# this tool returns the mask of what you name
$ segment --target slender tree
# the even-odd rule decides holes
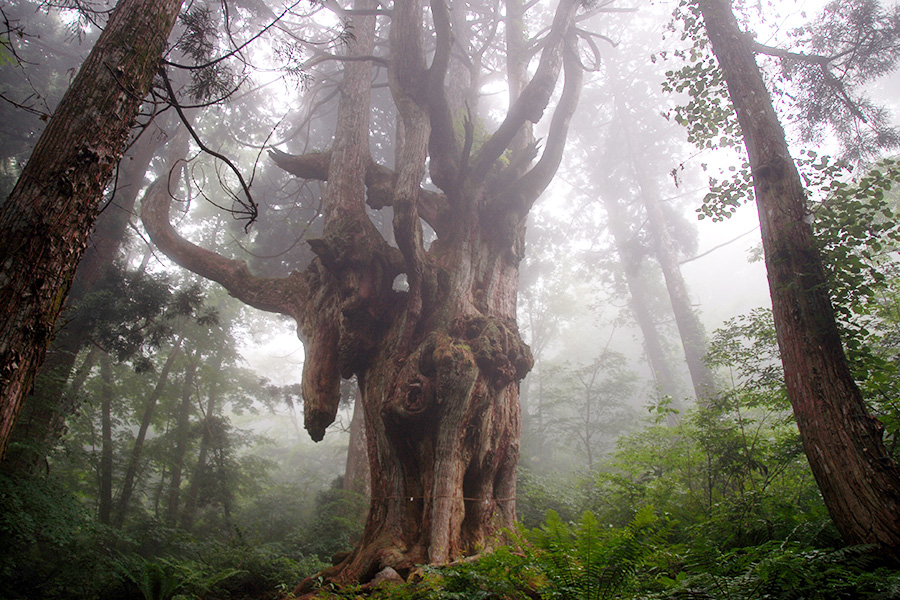
[[[715,396],[716,388],[711,370],[704,362],[707,344],[706,336],[699,318],[691,302],[687,286],[681,271],[674,242],[670,234],[657,189],[635,157],[635,150],[633,147],[631,155],[642,202],[646,211],[648,228],[654,240],[654,252],[663,274],[696,398],[701,404]]]
[[[175,340],[160,373],[156,384],[146,400],[139,428],[127,463],[117,504],[112,523],[115,528],[122,528],[136,483],[136,479],[146,436],[152,423],[153,416],[158,403],[168,382],[169,375],[175,361],[179,357],[182,340],[180,338]]]
[[[698,0],[697,4],[739,121],[753,177],[778,342],[789,396],[808,460],[830,514],[848,544],[878,544],[893,560],[900,560],[900,473],[884,449],[879,422],[870,415],[848,367],[828,292],[829,288],[811,228],[806,193],[755,59],[751,36],[741,30],[728,0]]]
[[[114,401],[111,361],[108,354],[102,353],[100,357],[101,383],[101,451],[98,469],[99,497],[98,514],[98,521],[102,524],[109,524],[112,512],[113,502],[113,463],[114,455],[112,425],[112,405]]]
[[[189,530],[193,527],[196,517],[200,496],[201,487],[205,480],[208,480],[210,468],[210,455],[213,449],[214,428],[219,421],[218,413],[220,406],[219,400],[221,380],[218,376],[223,364],[223,352],[218,351],[211,360],[211,367],[212,379],[209,385],[205,410],[201,407],[203,417],[201,423],[201,438],[196,462],[188,486],[184,501],[184,507],[181,513],[180,522],[182,529]]]
[[[160,58],[181,6],[181,0],[123,0],[112,13],[109,22],[63,98],[37,144],[16,185],[0,211],[0,306],[4,307],[0,325],[0,457],[4,456],[14,422],[53,335],[56,319],[62,307],[99,208],[102,192],[125,148],[133,121],[158,69]]]
[[[165,514],[164,518],[166,523],[172,528],[176,525],[180,507],[182,479],[190,442],[190,418],[193,408],[193,402],[195,390],[195,383],[198,365],[200,359],[199,352],[195,351],[192,355],[187,355],[184,377],[182,384],[182,401],[176,413],[176,419],[174,435],[175,440],[171,463],[171,473]]]

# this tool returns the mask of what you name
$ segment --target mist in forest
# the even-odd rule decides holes
[[[70,252],[79,268],[56,298],[66,298],[29,392],[21,395],[0,468],[0,598],[473,598],[896,597],[900,582],[892,517],[877,540],[856,536],[845,518],[867,504],[836,504],[819,472],[782,353],[797,357],[768,287],[786,250],[763,246],[753,185],[778,170],[753,143],[732,88],[737,79],[720,69],[710,10],[732,11],[762,77],[802,185],[809,263],[790,262],[799,279],[820,271],[835,348],[864,409],[851,416],[876,432],[887,465],[900,453],[898,313],[897,83],[900,10],[895,2],[592,1],[436,0],[432,2],[200,0],[168,9],[176,19],[149,88],[119,144],[125,152],[103,184],[87,241]],[[59,117],[85,60],[130,1],[49,3],[13,0],[0,7],[0,196],[10,209],[42,132]],[[109,57],[140,51],[121,41],[97,62],[131,96],[129,75]],[[117,111],[99,103],[81,113]]]

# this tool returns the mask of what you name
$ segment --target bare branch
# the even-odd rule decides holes
[[[167,61],[163,61],[166,65],[185,70],[202,70],[213,66],[236,55],[239,55],[241,51],[281,21],[282,18],[304,0],[295,0],[295,2],[288,7],[278,16],[245,42],[237,46],[231,51],[225,54],[205,63],[197,65],[185,65]],[[231,28],[226,25],[226,29],[230,36]],[[224,5],[227,11],[227,4]]]
[[[170,104],[174,107],[179,117],[201,150],[225,163],[237,177],[247,200],[246,204],[233,195],[234,200],[241,206],[241,210],[230,209],[234,214],[241,215],[247,222],[244,227],[245,231],[249,230],[258,215],[258,206],[253,199],[247,184],[239,170],[230,159],[205,145],[193,128],[179,104],[166,71],[164,67],[160,71],[168,96]]]
[[[233,296],[258,309],[290,316],[299,321],[305,316],[305,299],[309,297],[309,286],[303,273],[295,272],[284,278],[261,278],[252,275],[245,262],[227,258],[198,246],[180,236],[168,220],[172,197],[168,189],[168,177],[159,177],[148,189],[142,201],[141,218],[145,228],[154,244],[175,263],[201,276],[220,283]]]

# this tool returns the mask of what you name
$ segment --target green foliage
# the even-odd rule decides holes
[[[311,555],[304,555],[291,551],[287,551],[277,544],[266,543],[255,540],[247,540],[238,536],[226,543],[216,542],[199,546],[196,550],[201,558],[197,565],[206,570],[206,577],[234,569],[230,576],[218,580],[210,589],[217,597],[238,598],[257,597],[273,594],[281,584],[293,585],[305,578],[320,571],[330,565]]]
[[[761,598],[826,600],[852,598],[893,598],[900,589],[900,572],[877,566],[877,560],[868,547],[850,547],[837,550],[813,547],[797,541],[774,542],[722,552],[711,546],[693,548],[685,557],[682,567],[674,577],[662,576],[657,578],[653,587],[661,588],[643,597],[648,599],[719,598],[755,600]]]
[[[701,148],[730,147],[739,147],[742,141],[738,122],[726,88],[724,77],[712,52],[696,0],[681,0],[673,13],[673,23],[669,25],[669,31],[678,34],[682,42],[689,41],[692,45],[687,49],[681,49],[660,55],[663,60],[677,59],[685,64],[679,68],[666,71],[663,91],[670,93],[687,94],[687,101],[675,108],[671,116],[678,123],[687,128],[689,142]],[[656,60],[655,54],[650,60]]]
[[[0,474],[0,558],[0,598],[11,600],[38,598],[94,598],[113,593],[122,588],[118,581],[113,548],[122,540],[117,533],[95,523],[80,501],[58,478],[41,475],[10,477]]]
[[[827,65],[788,58],[781,63],[781,76],[794,92],[795,108],[792,115],[804,142],[818,145],[824,140],[823,131],[829,130],[835,134],[843,149],[843,157],[852,160],[865,160],[896,147],[900,141],[900,133],[891,123],[891,112],[870,100],[860,89],[864,85],[893,71],[900,56],[897,39],[900,29],[900,10],[896,6],[885,7],[877,0],[856,0],[852,2],[833,1],[826,4],[819,17],[807,24],[791,31],[790,35],[797,48],[809,54],[831,57]]]
[[[151,275],[144,272],[127,272],[121,265],[115,264],[105,272],[100,281],[87,293],[74,309],[74,317],[92,324],[92,340],[121,361],[131,360],[137,371],[153,370],[150,355],[172,337],[176,329],[184,328],[184,318],[193,317],[199,326],[208,327],[219,323],[215,311],[203,307],[204,293],[201,287],[195,283],[176,287],[169,275]]]
[[[359,494],[341,489],[339,479],[331,489],[320,492],[316,500],[312,519],[299,536],[296,542],[304,554],[317,556],[323,561],[328,561],[335,553],[350,550],[361,536],[368,508],[368,499]]]
[[[139,557],[136,559],[123,563],[121,567],[124,575],[134,583],[145,600],[170,600],[181,589],[186,586],[192,574],[186,566],[168,560],[152,561]]]
[[[896,213],[897,205],[896,194],[891,191],[894,183],[900,181],[900,162],[894,159],[884,159],[854,179],[846,179],[850,172],[839,164],[833,164],[826,156],[818,159],[814,153],[808,152],[801,164],[812,165],[816,172],[814,181],[807,177],[808,185],[819,190],[825,199],[813,206],[815,231],[829,280],[832,298],[848,349],[852,351],[859,349],[867,333],[866,328],[878,316],[871,313],[879,299],[879,293],[889,287],[888,277],[895,262],[890,253],[900,246],[900,227]]]
[[[394,600],[522,600],[538,598],[549,600],[596,600],[621,597],[636,580],[636,572],[649,563],[663,542],[667,528],[649,506],[638,512],[625,527],[615,528],[601,525],[591,512],[584,513],[578,523],[565,523],[555,512],[550,511],[543,526],[533,530],[522,529],[509,533],[512,543],[469,560],[464,560],[449,566],[424,568],[418,581],[408,585],[377,590],[373,597]],[[324,595],[327,598],[356,597],[357,590],[352,589]]]
[[[733,319],[712,335],[708,357],[709,363],[730,382],[713,401],[684,413],[676,426],[668,427],[658,420],[643,430],[620,439],[613,465],[627,480],[632,505],[653,504],[676,522],[683,540],[702,533],[728,547],[761,543],[784,536],[804,523],[824,517],[824,509],[808,467],[789,409],[770,311],[758,310],[744,317]],[[619,489],[628,489],[620,482]]]
[[[576,487],[569,478],[554,476],[537,472],[525,466],[520,466],[517,475],[517,519],[527,528],[536,527],[542,523],[548,511],[552,511],[560,515],[567,520],[575,519],[579,512],[578,492]]]
[[[195,558],[158,557],[149,559],[138,556],[124,556],[117,565],[121,575],[133,584],[145,600],[170,600],[174,598],[239,598],[273,596],[281,584],[297,581],[323,568],[324,564],[314,559],[296,560],[283,555],[280,550],[269,545],[249,545],[237,538],[229,542],[215,542],[190,545],[187,549]]]
[[[883,422],[893,452],[897,451],[897,438],[900,431],[900,408],[896,401],[900,394],[900,364],[896,349],[900,340],[900,314],[897,310],[900,291],[895,251],[900,245],[900,221],[897,217],[897,198],[893,186],[900,178],[900,163],[894,159],[884,159],[856,177],[846,165],[810,151],[803,151],[797,162],[807,188],[814,192],[809,216],[823,260],[834,308],[851,368],[870,406]],[[757,310],[750,314],[729,321],[715,334],[708,357],[711,365],[727,371],[749,405],[774,409],[788,406],[782,382],[783,378],[770,311]]]
[[[547,580],[540,590],[542,598],[553,599],[598,600],[617,597],[661,542],[665,530],[651,506],[643,506],[626,527],[619,529],[602,526],[591,512],[585,512],[577,525],[566,524],[554,513],[548,513],[546,524],[527,535],[534,547],[529,551],[536,569]]]

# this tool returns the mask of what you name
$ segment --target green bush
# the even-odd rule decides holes
[[[870,547],[849,547],[836,550],[814,548],[798,542],[769,542],[764,544],[722,552],[710,547],[693,549],[685,558],[685,566],[674,577],[660,576],[647,586],[652,591],[640,597],[649,599],[720,598],[734,600],[756,600],[762,598],[776,600],[833,600],[871,598],[897,598],[900,594],[900,572],[877,565],[877,560]]]

